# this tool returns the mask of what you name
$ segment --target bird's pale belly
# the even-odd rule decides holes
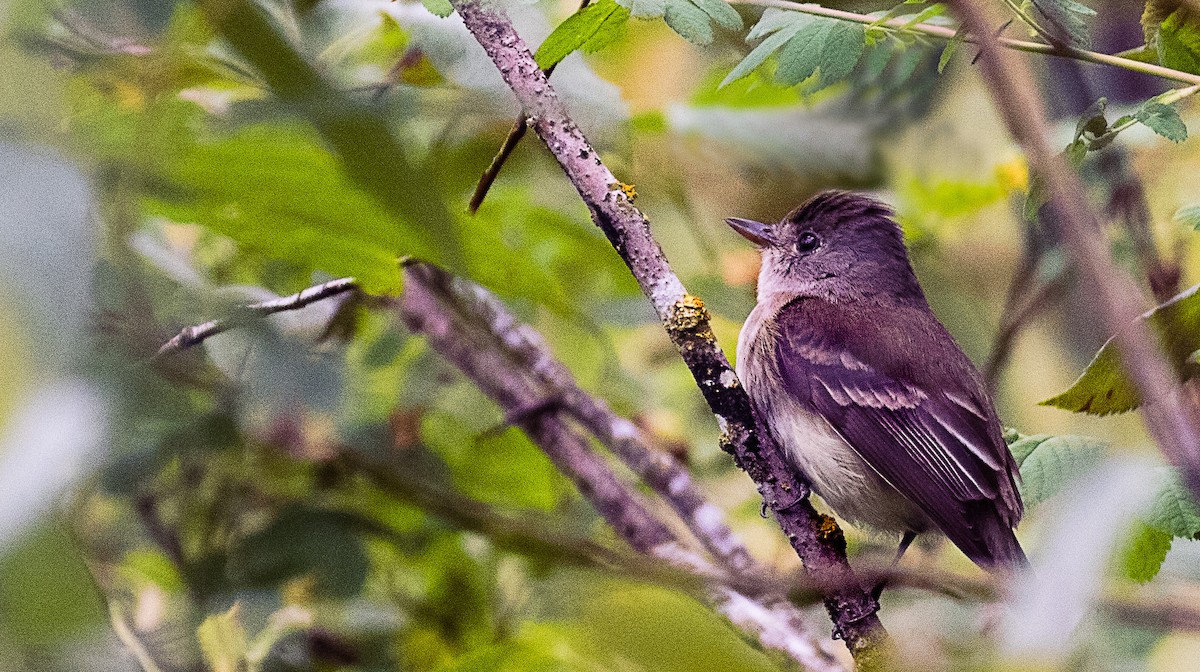
[[[774,364],[775,333],[767,324],[767,318],[774,315],[783,303],[760,299],[760,303],[748,318],[739,337],[737,356],[738,373],[767,429],[779,444],[794,467],[808,478],[814,489],[839,516],[852,522],[887,532],[923,531],[931,527],[928,519],[917,507],[883,479],[859,455],[824,419],[809,412],[787,396],[768,393],[785,389]]]
[[[781,445],[789,461],[810,480],[816,493],[842,518],[886,532],[923,531],[929,527],[928,521],[918,508],[880,477],[823,419],[804,410],[794,403],[785,401],[764,413],[769,431]]]

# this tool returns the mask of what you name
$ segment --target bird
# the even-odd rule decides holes
[[[739,335],[735,364],[757,420],[835,514],[868,530],[901,535],[895,564],[919,533],[940,532],[976,564],[990,571],[1008,571],[1028,564],[1014,530],[1023,514],[1017,465],[1003,438],[1002,427],[981,375],[931,309],[910,262],[902,232],[889,205],[849,191],[820,192],[773,225],[740,218],[725,219],[734,230],[759,247],[762,261],[755,304]]]

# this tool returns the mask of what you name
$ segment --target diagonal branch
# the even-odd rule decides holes
[[[468,212],[474,215],[482,204],[501,170],[526,134],[528,130],[527,120],[523,114],[519,114],[493,159],[480,178],[468,204]],[[558,65],[554,64],[544,70],[547,79],[551,76]],[[591,0],[580,0],[579,11],[587,8]]]
[[[405,289],[398,311],[408,327],[424,335],[435,350],[461,370],[536,442],[561,472],[568,477],[611,527],[635,550],[691,571],[713,572],[708,563],[683,546],[665,524],[651,514],[639,494],[622,482],[601,458],[590,449],[589,442],[569,425],[567,413],[550,402],[546,391],[535,376],[489,343],[495,336],[485,327],[481,327],[474,305],[463,305],[453,287],[455,278],[431,265],[413,263],[405,267]],[[812,640],[797,612],[780,604],[783,598],[759,602],[726,585],[710,585],[705,592],[714,609],[757,638],[763,647],[780,651],[810,670],[833,672],[842,668]],[[749,575],[745,569],[735,574]]]
[[[1145,310],[1145,301],[1130,278],[1116,266],[1108,252],[1102,227],[1089,205],[1082,183],[1049,144],[1050,132],[1043,105],[1033,86],[1034,78],[1027,64],[999,45],[988,28],[994,20],[981,5],[971,0],[954,0],[951,4],[969,31],[979,37],[982,73],[993,99],[1014,138],[1023,148],[1033,171],[1044,178],[1051,197],[1048,206],[1060,226],[1063,244],[1067,249],[1084,285],[1095,294],[1094,306],[1102,329],[1114,335],[1126,375],[1132,380],[1144,401],[1143,416],[1149,431],[1169,460],[1179,467],[1193,492],[1200,494],[1200,417],[1194,404],[1180,394],[1172,368],[1162,356],[1145,324],[1136,320]]]
[[[570,414],[597,438],[674,509],[692,533],[721,564],[734,571],[762,571],[746,547],[726,524],[723,511],[704,497],[688,470],[670,454],[654,448],[643,432],[631,421],[618,415],[602,400],[583,391],[565,365],[554,357],[541,335],[529,326],[518,321],[497,297],[475,283],[459,282],[451,288],[461,300],[470,302],[472,314],[476,316],[511,357],[545,387],[558,406]]]
[[[854,580],[845,556],[845,539],[833,520],[819,515],[807,499],[809,488],[787,464],[779,450],[761,439],[747,396],[713,334],[703,302],[688,293],[667,262],[661,248],[651,234],[648,221],[579,130],[502,9],[473,0],[452,0],[453,7],[496,65],[521,104],[531,127],[549,148],[591,212],[593,218],[633,273],[684,359],[723,430],[722,445],[755,482],[805,566],[823,585],[834,586],[825,602],[838,634],[858,660],[874,657],[887,636],[877,616],[878,604]]]

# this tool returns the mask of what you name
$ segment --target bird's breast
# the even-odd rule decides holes
[[[792,466],[808,478],[814,489],[838,515],[853,522],[888,532],[921,531],[930,526],[918,508],[883,479],[825,419],[808,409],[790,393],[779,371],[776,352],[777,331],[773,327],[774,311],[763,315],[758,309],[771,307],[760,304],[747,320],[740,335],[737,353],[737,369],[757,414]]]

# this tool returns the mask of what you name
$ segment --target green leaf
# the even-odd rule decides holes
[[[249,647],[247,637],[239,617],[240,606],[236,603],[227,612],[207,617],[197,629],[197,637],[203,658],[212,672],[238,672],[245,669],[245,660]]]
[[[1186,8],[1179,8],[1163,21],[1157,35],[1156,44],[1159,64],[1174,69],[1200,75],[1200,24]]]
[[[700,46],[711,44],[713,37],[713,31],[708,13],[696,5],[684,0],[667,0],[666,6],[663,17],[668,26],[687,41]]]
[[[573,51],[581,49],[589,53],[593,53],[609,45],[621,36],[630,16],[630,10],[620,5],[613,0],[602,0],[580,10],[563,21],[542,43],[535,54],[535,59],[540,67],[544,70],[554,66]]]
[[[1190,227],[1200,232],[1200,205],[1194,205],[1182,208],[1176,211],[1172,217],[1173,221]]]
[[[823,49],[834,24],[834,20],[818,18],[804,26],[793,36],[781,50],[776,75],[777,81],[786,86],[794,86],[812,76],[820,66]]]
[[[176,149],[159,180],[166,186],[150,196],[146,204],[149,212],[177,222],[199,224],[236,240],[246,252],[290,261],[309,271],[318,270],[337,276],[356,277],[368,292],[396,293],[402,284],[397,259],[407,253],[425,258],[438,255],[434,245],[420,231],[395,221],[371,198],[352,184],[337,160],[315,141],[311,133],[298,128],[257,126],[220,141]]]
[[[893,87],[897,87],[908,81],[916,71],[918,67],[927,54],[927,50],[916,44],[907,44],[896,60],[890,78]]]
[[[1061,39],[1074,46],[1085,46],[1087,42],[1087,36],[1088,28],[1082,17],[1095,15],[1095,11],[1088,7],[1072,0],[1030,0],[1030,4],[1036,10],[1035,18],[1044,19],[1043,26]]]
[[[830,29],[824,49],[822,50],[819,70],[821,87],[836,83],[846,78],[855,68],[864,51],[865,37],[864,27],[858,23],[836,21]]]
[[[353,515],[297,505],[283,510],[265,529],[239,540],[231,554],[229,574],[237,584],[252,586],[275,586],[291,578],[305,575],[313,577],[315,592],[324,597],[347,598],[358,594],[366,580],[369,563],[359,532],[363,523]]]
[[[1083,137],[1085,133],[1089,133],[1093,136],[1099,136],[1104,134],[1108,127],[1105,112],[1107,104],[1107,99],[1102,97],[1090,105],[1081,115],[1077,123],[1075,134],[1076,141]]]
[[[1134,533],[1120,554],[1119,560],[1122,573],[1133,581],[1144,583],[1153,579],[1158,573],[1172,545],[1173,539],[1171,535],[1154,527],[1139,523],[1136,527]]]
[[[397,223],[409,224],[428,241],[424,258],[448,265],[453,270],[463,272],[463,258],[455,220],[428,171],[414,163],[385,116],[332,84],[289,40],[284,31],[270,19],[263,8],[250,0],[228,0],[220,3],[211,1],[199,3],[209,21],[238,53],[257,70],[274,95],[308,120],[336,155],[350,180],[373,199]],[[309,245],[328,244],[330,236],[313,236]]]
[[[690,1],[704,11],[717,24],[729,30],[741,30],[744,26],[741,17],[736,10],[723,0],[692,0]]]
[[[820,88],[841,80],[851,73],[862,56],[865,43],[865,29],[858,24],[817,17],[804,24],[780,51],[776,76],[779,83],[790,86],[798,84],[819,71],[820,77],[818,83]]]
[[[1107,443],[1092,437],[1072,435],[1031,435],[1020,438],[1008,446],[1019,466],[1021,478],[1020,488],[1025,505],[1032,508],[1056,494],[1072,479],[1099,464],[1107,451]]]
[[[453,13],[454,9],[449,0],[422,0],[422,3],[426,9],[435,15],[442,18],[447,18]]]
[[[1112,339],[1108,340],[1075,383],[1064,392],[1040,403],[1041,404],[1075,412],[1104,415],[1132,410],[1140,404],[1138,394],[1121,369],[1120,359]],[[1194,286],[1138,318],[1146,322],[1182,372],[1190,377],[1195,371],[1187,365],[1187,358],[1200,347],[1200,294],[1196,293],[1200,286]]]
[[[747,36],[748,41],[766,35],[770,35],[746,56],[725,78],[720,84],[722,88],[733,82],[744,78],[761,65],[772,54],[784,45],[804,27],[813,22],[814,17],[796,12],[789,12],[781,10],[769,9]]]
[[[1163,467],[1159,469],[1160,476],[1159,487],[1149,511],[1144,516],[1145,523],[1175,537],[1190,539],[1200,538],[1200,509],[1191,492],[1183,482],[1176,470],[1171,467]]]
[[[1172,106],[1152,100],[1143,104],[1134,114],[1135,118],[1158,134],[1176,143],[1180,143],[1187,139],[1187,128],[1176,109]]]
[[[953,55],[964,42],[967,34],[965,29],[960,28],[949,42],[943,50],[938,62],[938,74],[943,73],[946,66],[949,62]]]
[[[740,15],[723,0],[632,0],[631,10],[632,16],[643,18],[662,17],[675,32],[693,44],[702,45],[711,44],[713,37],[712,22],[731,30],[741,29],[743,25]]]

